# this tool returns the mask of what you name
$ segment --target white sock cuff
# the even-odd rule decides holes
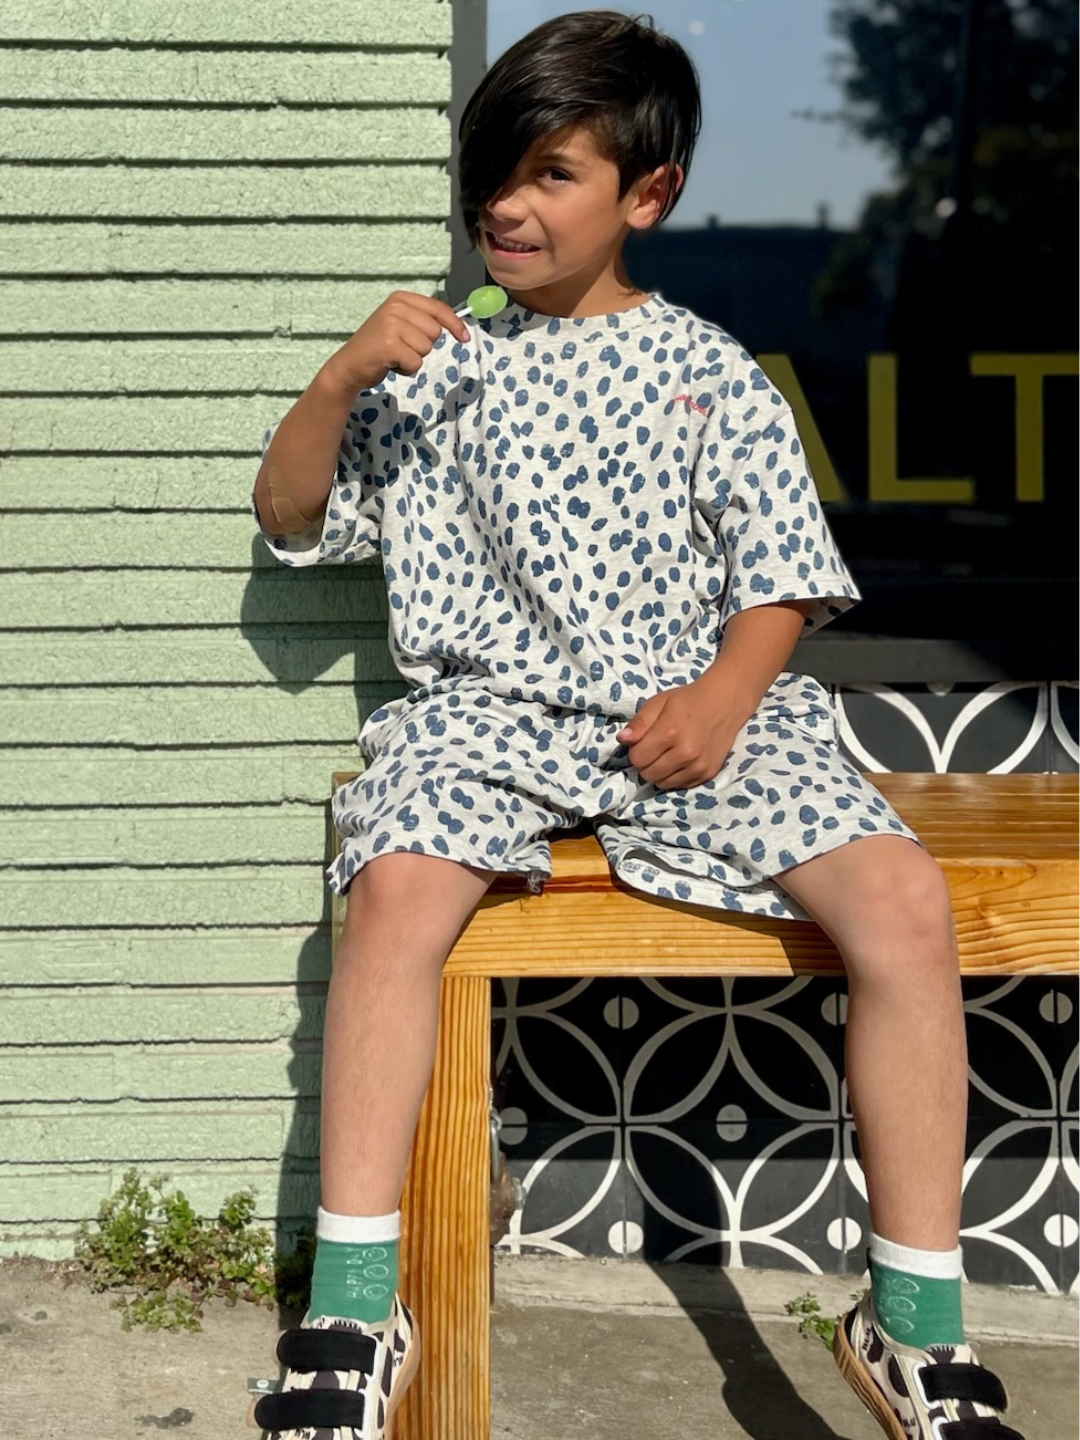
[[[336,1243],[355,1244],[375,1244],[398,1241],[400,1237],[400,1210],[381,1216],[354,1216],[342,1215],[327,1211],[320,1206],[317,1211],[316,1238]]]
[[[903,1246],[882,1238],[871,1231],[869,1253],[871,1261],[893,1269],[928,1278],[946,1280],[961,1279],[963,1267],[963,1252],[960,1246],[948,1251],[926,1250]]]

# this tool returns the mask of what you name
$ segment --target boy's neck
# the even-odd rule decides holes
[[[635,286],[628,276],[620,261],[618,265],[591,277],[574,276],[553,284],[531,290],[506,288],[512,302],[538,314],[559,318],[575,318],[606,315],[637,308],[649,298],[648,293]]]

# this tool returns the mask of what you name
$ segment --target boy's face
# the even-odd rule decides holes
[[[518,300],[541,313],[560,313],[590,291],[601,302],[607,288],[615,286],[614,273],[628,228],[645,228],[654,222],[662,205],[663,184],[645,176],[619,200],[619,168],[599,152],[589,130],[576,127],[543,136],[530,148],[504,187],[479,210],[479,248],[493,278]],[[531,247],[524,251],[503,242],[513,242]]]

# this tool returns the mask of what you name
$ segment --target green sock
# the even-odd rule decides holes
[[[871,1259],[870,1264],[874,1310],[881,1327],[892,1339],[921,1350],[933,1345],[951,1345],[965,1343],[961,1306],[961,1280],[932,1278],[892,1268]]]
[[[357,1319],[365,1323],[377,1323],[389,1317],[398,1283],[399,1241],[389,1240],[373,1243],[341,1243],[320,1238],[317,1242],[308,1319],[326,1316]]]

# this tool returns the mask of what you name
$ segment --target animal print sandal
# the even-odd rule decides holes
[[[323,1316],[295,1330],[284,1332],[278,1341],[277,1356],[286,1371],[280,1391],[259,1398],[253,1410],[253,1421],[267,1432],[270,1440],[393,1440],[394,1416],[419,1364],[419,1337],[412,1315],[396,1295],[389,1319],[375,1324]]]
[[[869,1294],[836,1325],[833,1354],[843,1375],[891,1440],[1024,1440],[1019,1432],[1002,1422],[1000,1416],[1007,1406],[1006,1394],[998,1377],[980,1364],[973,1349],[965,1343],[920,1350],[892,1339],[879,1327]]]

